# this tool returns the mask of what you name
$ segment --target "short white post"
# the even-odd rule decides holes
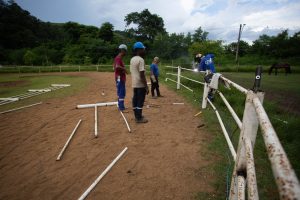
[[[124,149],[113,161],[97,178],[84,193],[80,196],[78,200],[84,200],[88,195],[95,187],[100,181],[108,172],[115,164],[124,154],[127,150],[129,148],[125,147]]]
[[[207,100],[209,89],[208,83],[205,82],[204,85],[203,95],[202,104],[202,109],[205,109],[207,106]]]
[[[97,107],[95,104],[95,138],[99,137],[98,136],[98,116],[97,111]]]
[[[56,160],[59,161],[61,158],[63,154],[70,142],[75,133],[79,126],[82,120],[80,119],[73,131],[69,137],[63,148],[58,156]]]
[[[181,68],[182,67],[178,66],[177,80],[177,90],[181,89],[180,88],[180,82],[181,72]]]
[[[205,80],[203,93],[202,104],[202,109],[205,109],[207,106],[207,100],[209,89],[209,85]],[[206,71],[206,76],[208,73],[208,71]]]
[[[249,140],[248,144],[252,144],[251,148],[253,149],[255,142],[259,123],[258,120],[256,113],[255,107],[253,104],[253,99],[258,97],[262,103],[264,97],[264,93],[261,92],[255,93],[252,91],[248,91],[247,94],[245,106],[242,123],[242,127],[240,136],[239,141],[237,153],[237,157],[234,169],[231,186],[230,199],[233,200],[238,199],[237,193],[235,192],[236,190],[237,185],[235,181],[234,182],[236,174],[237,176],[237,172],[244,172],[246,175],[247,169],[247,157],[245,144],[245,140]]]

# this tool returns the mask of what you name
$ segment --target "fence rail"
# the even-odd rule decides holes
[[[219,74],[213,74],[213,76],[218,76],[220,81],[222,80],[239,91],[246,96],[244,112],[242,122],[223,94],[209,83],[205,82],[205,83],[181,75],[182,70],[189,71],[195,73],[199,73],[192,69],[171,66],[167,66],[166,68],[177,69],[177,74],[171,73],[166,73],[167,76],[177,76],[177,81],[166,77],[166,81],[170,80],[176,83],[178,91],[182,86],[192,92],[193,90],[180,82],[182,78],[190,81],[204,85],[203,94],[202,108],[205,109],[208,102],[215,112],[219,122],[232,156],[235,162],[230,189],[229,200],[240,200],[245,199],[247,193],[247,199],[255,200],[259,199],[258,192],[255,168],[255,161],[253,156],[254,146],[256,139],[258,128],[260,126],[270,162],[279,193],[281,199],[300,199],[300,184],[276,133],[262,104],[264,97],[264,93],[255,88],[252,90],[248,90],[236,83]],[[217,109],[208,97],[209,91],[215,90],[220,96],[240,130],[240,135],[237,149],[234,148],[222,119]],[[260,83],[260,69],[258,69],[256,76],[255,87],[259,87]],[[207,70],[206,72],[200,72],[203,74],[208,74]]]

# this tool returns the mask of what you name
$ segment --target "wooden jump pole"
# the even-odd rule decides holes
[[[63,148],[57,158],[56,161],[59,161],[61,158],[63,154],[70,142],[75,133],[79,126],[82,120],[80,119],[73,131],[69,137]]]
[[[84,200],[88,195],[95,187],[100,181],[108,172],[115,164],[123,155],[127,150],[129,148],[125,147],[124,149],[112,162],[97,178],[90,186],[78,199],[79,200]]]

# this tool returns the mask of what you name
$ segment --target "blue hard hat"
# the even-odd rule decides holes
[[[136,49],[145,49],[146,48],[143,44],[142,42],[136,42],[133,47],[134,51]]]

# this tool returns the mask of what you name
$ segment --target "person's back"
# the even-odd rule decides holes
[[[145,70],[144,68],[145,64],[144,63],[144,59],[142,57],[138,56],[135,56],[131,58],[130,63],[130,70],[132,78],[132,87],[135,88],[144,88],[145,86],[141,78],[140,73],[140,72]]]
[[[205,57],[205,62],[206,68],[210,70],[212,74],[213,73],[217,73],[216,72],[213,60],[215,56],[213,55],[215,54],[207,54]]]
[[[144,105],[145,97],[149,92],[149,91],[145,74],[145,63],[143,58],[145,55],[145,46],[140,42],[136,42],[133,47],[135,56],[131,58],[130,63],[130,70],[132,78],[133,96],[132,100],[132,104],[136,122],[139,123],[147,123],[148,121],[142,114],[143,107]]]

